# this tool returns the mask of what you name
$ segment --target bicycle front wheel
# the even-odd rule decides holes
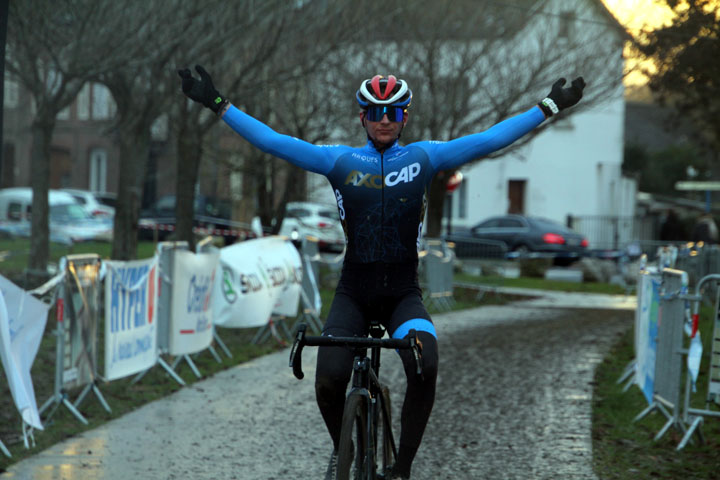
[[[395,463],[396,457],[396,449],[392,429],[391,403],[389,390],[387,386],[383,386],[381,390],[381,394],[378,405],[379,409],[378,414],[378,420],[377,435],[381,437],[378,440],[378,445],[380,452],[378,455],[382,455],[382,471],[387,472],[390,467]],[[380,431],[383,434],[380,436]]]
[[[368,447],[367,422],[367,404],[368,400],[365,396],[358,394],[351,394],[346,400],[343,414],[341,434],[338,450],[338,480],[365,480],[374,479],[372,452]]]

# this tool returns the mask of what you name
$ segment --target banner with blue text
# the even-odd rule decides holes
[[[141,372],[155,365],[158,357],[157,344],[158,264],[155,257],[150,259],[126,262],[116,261],[106,261],[107,271],[105,282],[105,376],[108,381]]]
[[[174,254],[170,317],[169,351],[170,355],[184,355],[198,352],[209,347],[212,341],[213,323],[213,314],[211,302],[215,274],[219,256],[218,252],[196,254],[189,251],[176,250]]]

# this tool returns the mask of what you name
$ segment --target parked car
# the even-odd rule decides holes
[[[496,251],[516,252],[519,256],[530,252],[537,252],[554,254],[557,259],[576,259],[585,254],[589,245],[588,240],[582,235],[555,221],[543,218],[518,215],[503,215],[489,218],[477,224],[465,232],[460,232],[447,236],[446,239],[455,243],[456,254],[460,257],[472,256],[473,250],[478,251],[478,243]]]
[[[238,232],[239,228],[231,220],[231,205],[229,201],[218,199],[214,197],[196,194],[194,208],[194,226],[200,228],[227,230],[227,234],[222,235],[226,244],[234,243],[238,236],[232,232]],[[169,237],[173,233],[176,220],[175,216],[176,200],[176,195],[163,195],[149,207],[141,211],[139,219],[139,238],[152,240],[156,238],[161,241]]]
[[[75,189],[60,189],[72,195],[78,203],[82,205],[85,210],[93,217],[106,217],[113,218],[115,213],[115,203],[116,195],[111,193],[93,192],[87,190]]]
[[[319,250],[339,253],[344,251],[345,245],[345,237],[338,211],[336,206],[309,202],[289,202],[286,206],[286,213],[278,234],[287,236],[293,240],[307,236],[317,238]]]
[[[70,193],[51,189],[48,194],[50,241],[65,243],[73,243],[87,241],[108,241],[112,239],[113,229],[112,220],[108,218],[92,218]],[[0,232],[10,236],[29,237],[31,233],[31,219],[33,191],[28,187],[14,187],[0,190]]]

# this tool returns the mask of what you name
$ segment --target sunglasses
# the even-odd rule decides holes
[[[395,106],[369,106],[366,111],[365,117],[368,121],[375,122],[381,121],[384,115],[388,115],[388,120],[392,122],[402,122],[404,115],[404,108]]]

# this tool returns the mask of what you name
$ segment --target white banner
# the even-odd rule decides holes
[[[272,313],[290,316],[296,316],[298,308],[302,277],[302,266],[300,254],[289,240],[278,236],[271,236],[246,241],[228,246],[220,250],[220,261],[221,273],[216,280],[213,296],[213,309],[216,325],[234,328],[249,328],[263,326],[268,322]]]
[[[0,276],[0,353],[10,389],[16,406],[24,422],[36,429],[43,429],[38,410],[33,386],[30,374],[31,368],[39,347],[41,339],[45,329],[49,306],[14,284],[4,277]]]
[[[144,371],[156,364],[158,356],[157,340],[158,268],[157,257],[149,259],[125,262],[117,261],[106,261],[107,273],[105,280],[105,376],[107,380],[113,380]]]
[[[211,298],[219,255],[217,252],[196,254],[189,251],[175,250],[173,260],[173,271],[170,316],[169,353],[173,355],[181,355],[195,353],[209,347],[212,341],[213,312],[211,306]]]

